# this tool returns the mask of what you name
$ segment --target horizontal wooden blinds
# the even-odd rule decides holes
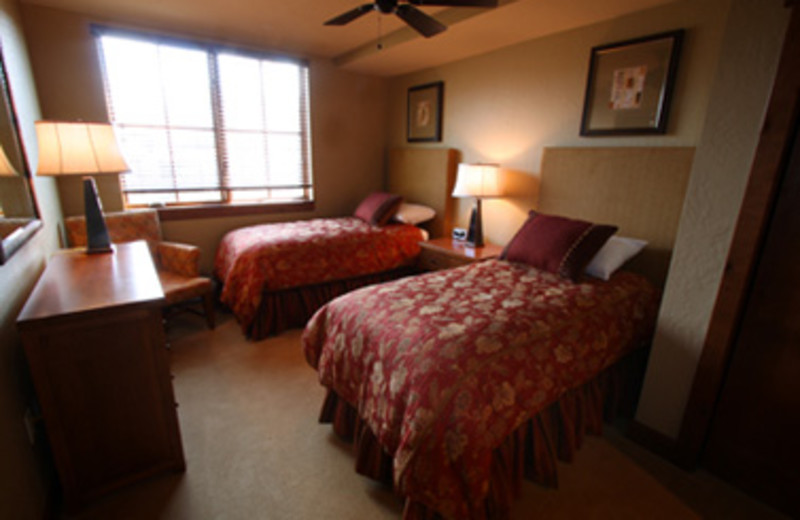
[[[312,200],[308,87],[308,66],[302,62],[258,55],[228,48],[94,27],[102,63],[109,114],[132,172],[122,176],[123,191],[128,205],[182,205],[191,204]]]

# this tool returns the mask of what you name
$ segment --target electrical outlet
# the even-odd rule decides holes
[[[35,425],[36,419],[29,407],[24,414],[23,420],[28,437],[29,441],[31,445],[35,445]]]

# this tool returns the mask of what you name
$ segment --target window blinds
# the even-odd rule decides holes
[[[103,67],[109,116],[116,128],[121,147],[131,167],[131,173],[122,176],[123,191],[128,205],[180,205],[191,204],[312,200],[308,87],[308,68],[304,63],[264,57],[219,47],[125,33],[116,30],[94,28]]]

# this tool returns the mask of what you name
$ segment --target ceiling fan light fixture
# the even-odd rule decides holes
[[[374,0],[374,2],[357,7],[325,22],[324,25],[344,25],[374,10],[384,14],[395,14],[411,27],[425,37],[428,38],[446,30],[447,26],[413,6],[479,7],[491,8],[498,6],[498,0],[408,0],[404,3],[397,0]]]
[[[375,9],[384,14],[391,14],[395,12],[398,3],[397,0],[376,0],[374,6],[375,4]]]

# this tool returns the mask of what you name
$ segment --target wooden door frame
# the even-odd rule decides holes
[[[793,136],[800,114],[800,41],[800,12],[793,8],[770,100],[722,279],[706,337],[673,455],[674,461],[682,467],[691,468],[698,464],[710,429],[711,422],[754,274],[755,267],[766,233],[766,228],[782,174],[786,167]],[[797,0],[788,0],[785,5],[791,7],[797,4]]]

